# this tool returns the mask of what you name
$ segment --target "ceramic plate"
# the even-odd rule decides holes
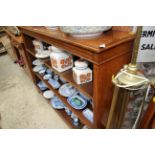
[[[54,89],[56,89],[60,87],[60,83],[57,81],[53,79],[49,79],[48,81],[49,85],[50,83]]]
[[[53,97],[55,98],[51,99],[51,103],[53,108],[56,109],[64,109],[65,107],[65,106],[61,100],[57,97]]]
[[[46,90],[47,88],[46,84],[42,81],[41,81],[37,84],[41,91],[42,90]]]
[[[36,53],[35,56],[38,58],[48,58],[50,56],[51,52],[47,50],[44,50],[44,51]]]
[[[44,92],[43,95],[46,99],[50,99],[54,97],[54,95],[53,91],[49,90],[48,90]]]
[[[32,64],[36,66],[42,65],[43,63],[41,60],[37,59],[33,61]]]
[[[36,72],[38,72],[42,70],[44,68],[42,67],[44,66],[41,65],[33,67],[33,71]]]
[[[77,95],[75,95],[73,96],[68,98],[67,100],[70,105],[74,108],[78,110],[80,110],[86,107],[87,105],[87,103],[84,99]]]
[[[43,77],[44,80],[48,80],[53,76],[50,74],[45,74]]]
[[[67,83],[63,85],[59,88],[59,92],[62,96],[66,97],[69,97],[76,93],[76,89],[68,83]]]

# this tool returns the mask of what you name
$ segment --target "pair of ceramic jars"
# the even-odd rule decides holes
[[[88,67],[88,63],[85,61],[80,59],[76,61],[75,62],[75,67],[73,67],[73,77],[76,83],[78,84],[82,84],[92,81],[92,70]]]
[[[71,54],[64,52],[64,51],[53,46],[50,46],[50,50],[53,52],[50,54],[51,63],[52,67],[59,72],[63,72],[67,70],[72,68],[73,66],[73,59]]]

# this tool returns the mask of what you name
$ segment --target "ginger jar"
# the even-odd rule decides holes
[[[73,75],[74,81],[78,84],[82,84],[92,81],[92,70],[88,67],[88,63],[85,61],[80,59],[80,60],[75,61],[75,67],[73,67]]]
[[[59,72],[63,72],[67,70],[72,68],[73,66],[73,59],[71,54],[64,52],[64,51],[57,48],[53,46],[52,47],[52,52],[50,56],[51,62],[52,67]]]

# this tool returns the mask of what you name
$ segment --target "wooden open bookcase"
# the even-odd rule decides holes
[[[67,115],[64,110],[55,110],[71,128],[82,128],[83,125],[85,125],[89,128],[105,128],[106,126],[110,109],[113,91],[113,86],[111,81],[112,75],[116,74],[123,66],[124,64],[128,64],[130,61],[132,53],[132,48],[135,35],[129,32],[125,32],[116,30],[111,30],[102,34],[99,38],[93,39],[77,39],[65,34],[59,30],[52,31],[48,30],[43,27],[20,27],[23,36],[25,47],[25,54],[28,62],[28,66],[31,71],[31,75],[34,83],[38,89],[39,92],[42,93],[37,86],[37,82],[40,80],[45,82],[50,90],[52,90],[64,103],[71,111],[77,115],[81,122],[81,123],[78,127],[73,125],[70,116]],[[87,108],[89,108],[93,111],[94,119],[92,123],[84,117],[81,110],[77,110],[72,107],[67,101],[67,99],[59,94],[58,90],[52,88],[52,87],[41,75],[34,72],[32,70],[33,67],[32,62],[35,58],[35,53],[34,48],[32,42],[35,39],[41,40],[41,41],[55,46],[68,52],[77,57],[82,58],[88,61],[91,66],[93,70],[93,81],[86,84],[80,85],[76,84],[73,79],[72,73],[72,69],[61,73],[58,72],[52,68],[50,63],[50,59],[43,60],[44,64],[50,69],[63,78],[85,95],[93,100],[93,107],[89,104]],[[105,47],[99,47],[104,44]]]

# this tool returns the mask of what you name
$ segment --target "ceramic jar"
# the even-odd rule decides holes
[[[39,52],[37,51],[40,50],[38,51],[43,50],[43,43],[41,41],[37,40],[34,40],[32,41],[34,46],[35,51]]]
[[[73,77],[76,83],[78,84],[82,84],[92,81],[92,70],[88,67],[88,63],[85,61],[80,59],[80,60],[75,61],[75,67],[73,67]]]
[[[52,47],[52,52],[50,56],[51,60],[51,64],[53,68],[59,72],[62,72],[72,68],[73,66],[73,60],[72,55],[61,50],[53,46]]]

